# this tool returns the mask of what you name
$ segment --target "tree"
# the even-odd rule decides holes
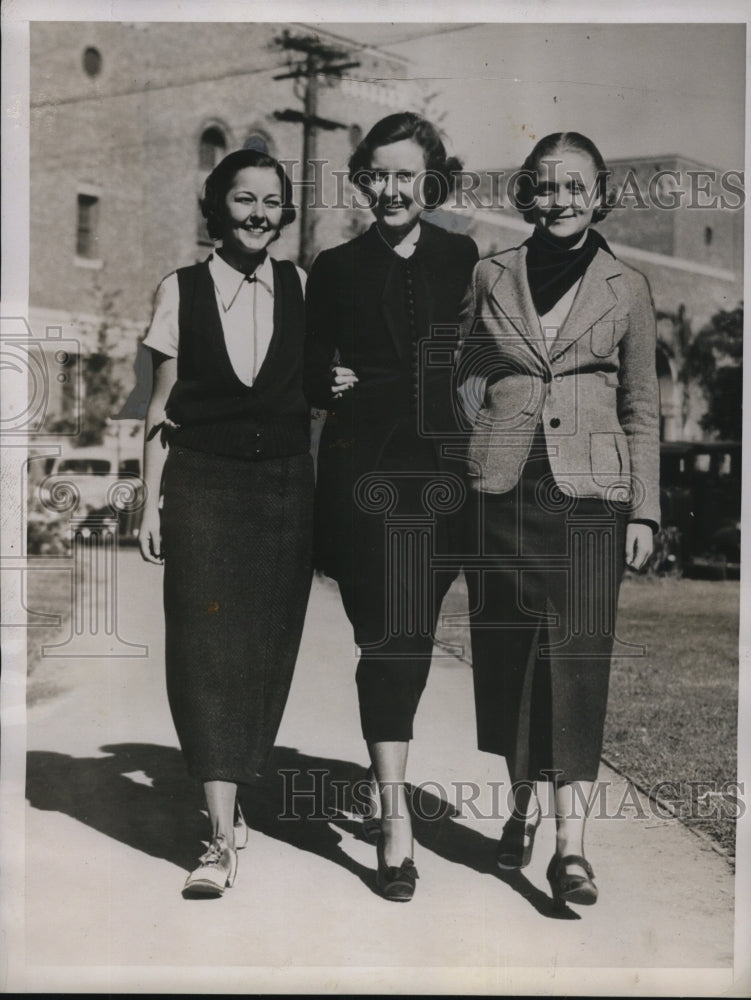
[[[115,299],[119,292],[103,294],[102,317],[97,331],[96,350],[89,354],[80,357],[82,391],[80,428],[75,438],[75,445],[79,447],[94,446],[103,444],[109,421],[115,414],[121,401],[123,386],[115,374],[115,364],[109,352],[109,331],[116,319]],[[75,413],[65,414],[50,424],[49,432],[74,434],[79,424]]]
[[[740,440],[742,435],[742,408],[743,304],[735,309],[716,313],[690,344],[686,357],[685,371],[688,377],[694,378],[700,386],[708,403],[708,410],[701,420],[701,425],[705,430],[714,431],[722,438],[730,440]]]
[[[692,337],[691,323],[686,312],[685,304],[680,303],[675,312],[656,310],[655,315],[658,325],[658,346],[666,356],[672,360],[676,371],[676,379],[681,388],[681,409],[680,416],[681,424],[684,428],[689,415],[690,403],[690,385],[691,377],[687,369],[686,360]],[[668,336],[661,335],[662,322],[671,324]]]

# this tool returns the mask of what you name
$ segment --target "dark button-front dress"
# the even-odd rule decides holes
[[[440,604],[459,567],[460,515],[467,495],[462,454],[465,433],[452,398],[451,378],[460,304],[478,254],[472,241],[423,222],[414,255],[403,260],[385,243],[375,226],[351,242],[320,255],[312,269],[307,290],[309,339],[306,351],[306,384],[310,401],[330,410],[321,439],[316,502],[316,559],[318,567],[336,580],[361,653],[356,674],[363,734],[368,741],[402,741],[412,738],[414,717],[429,669]],[[359,383],[332,405],[329,368],[333,362],[353,369]]]

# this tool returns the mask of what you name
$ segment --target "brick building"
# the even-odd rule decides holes
[[[254,137],[262,139],[271,153],[291,163],[293,178],[300,180],[301,125],[278,119],[274,112],[302,109],[300,81],[275,78],[285,73],[289,56],[273,45],[284,24],[36,22],[31,25],[30,324],[39,339],[52,327],[78,342],[80,355],[103,350],[115,358],[124,392],[134,384],[130,365],[149,318],[157,280],[173,269],[205,257],[210,247],[196,203],[205,176],[221,157]],[[742,212],[732,209],[733,193],[714,181],[707,196],[726,196],[726,207],[663,209],[649,198],[653,177],[664,175],[651,195],[690,188],[704,167],[679,156],[618,160],[611,163],[616,189],[630,172],[648,204],[628,198],[601,226],[616,252],[649,278],[658,314],[661,342],[658,363],[661,378],[664,437],[700,437],[701,398],[691,389],[688,411],[677,377],[680,363],[676,347],[681,322],[697,330],[717,309],[733,309],[742,297]],[[358,64],[341,81],[319,80],[318,115],[344,126],[318,134],[324,201],[344,201],[342,208],[316,210],[315,246],[318,250],[349,238],[368,220],[365,211],[344,207],[351,193],[348,183],[330,172],[344,169],[354,143],[380,116],[404,108],[421,109],[424,96],[401,58],[314,29],[320,38],[340,45]],[[530,229],[512,208],[495,203],[479,190],[488,206],[436,213],[436,222],[472,233],[484,255],[522,241]],[[50,380],[50,416],[65,410],[75,379]],[[300,249],[299,220],[274,245],[273,253],[297,259]]]
[[[175,268],[205,258],[211,247],[197,204],[202,181],[223,155],[259,137],[273,155],[289,162],[294,182],[301,179],[302,126],[276,119],[275,111],[303,110],[298,81],[274,78],[288,70],[288,56],[273,44],[286,26],[270,24],[36,22],[31,25],[30,323],[36,338],[52,327],[79,342],[81,355],[104,348],[117,359],[119,378],[130,388],[135,347],[149,320],[154,291],[160,278]],[[316,27],[318,37],[342,46],[358,64],[341,83],[319,78],[318,115],[344,127],[319,132],[318,150],[324,202],[342,194],[343,181],[331,175],[331,169],[344,170],[354,143],[383,114],[419,104],[419,88],[404,80],[402,60],[324,34]],[[352,236],[365,213],[343,207],[336,210],[315,209],[315,242],[320,249]],[[299,257],[299,218],[272,247],[275,256]],[[48,414],[53,417],[66,407],[66,391],[76,380],[50,380]]]

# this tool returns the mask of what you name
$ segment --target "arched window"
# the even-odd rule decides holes
[[[243,149],[252,149],[267,154],[272,155],[270,141],[269,137],[264,133],[254,128],[248,135],[243,144]]]
[[[84,50],[82,61],[84,70],[89,77],[95,77],[101,72],[102,66],[102,57],[100,51],[91,45]]]
[[[202,132],[199,145],[199,169],[210,172],[220,161],[226,153],[227,145],[226,138],[222,130],[216,126],[210,126]]]
[[[228,145],[227,132],[218,124],[209,124],[201,132],[198,147],[197,191],[199,198],[202,186],[207,176],[224,157],[227,153]],[[206,253],[204,248],[213,246],[213,241],[209,234],[197,200],[196,209],[196,239],[199,249],[199,260]]]

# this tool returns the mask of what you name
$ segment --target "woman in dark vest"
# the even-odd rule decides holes
[[[336,580],[361,653],[356,673],[362,729],[379,786],[382,817],[378,853],[378,885],[386,898],[402,901],[412,898],[415,876],[410,819],[404,784],[407,752],[417,706],[427,678],[439,608],[456,571],[451,555],[458,552],[459,514],[465,495],[460,427],[451,393],[451,367],[457,340],[459,306],[478,255],[474,242],[467,237],[447,232],[421,219],[425,207],[436,207],[446,199],[457,161],[450,162],[436,128],[417,114],[406,112],[388,116],[374,126],[350,158],[350,179],[367,196],[376,221],[362,236],[319,255],[312,268],[307,293],[306,389],[310,402],[329,411],[321,440],[316,505],[316,563]]]
[[[206,180],[201,206],[211,236],[222,244],[206,261],[170,273],[160,284],[151,325],[144,342],[154,352],[154,388],[147,416],[144,467],[148,498],[141,530],[141,552],[149,562],[164,563],[167,687],[171,711],[189,772],[203,782],[212,830],[210,846],[185,883],[184,895],[219,895],[235,880],[238,847],[243,847],[248,832],[236,803],[237,784],[253,782],[262,772],[280,724],[297,655],[311,581],[313,474],[309,445],[309,410],[301,389],[304,327],[303,274],[291,262],[271,260],[266,249],[295,216],[291,184],[281,164],[261,151],[243,150],[227,155]]]

